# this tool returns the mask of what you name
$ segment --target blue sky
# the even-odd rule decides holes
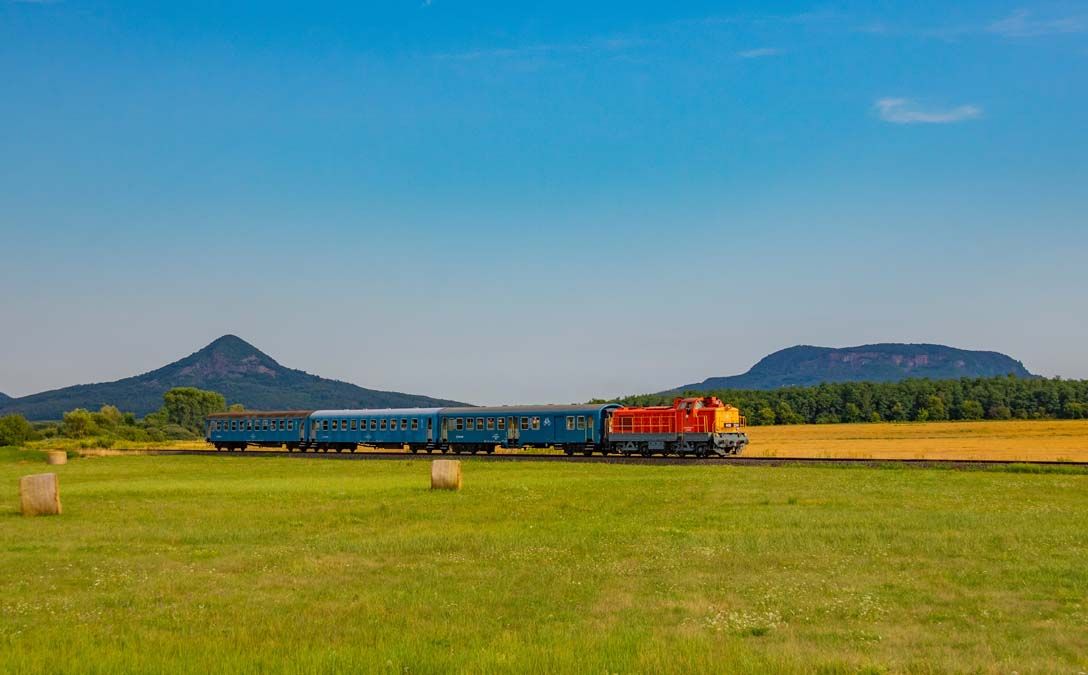
[[[371,387],[423,393],[482,403],[564,401],[654,390],[743,370],[774,349],[799,344],[842,346],[878,341],[934,342],[1009,353],[1040,374],[1088,378],[1088,124],[1088,2],[738,3],[469,3],[446,0],[376,3],[109,2],[0,0],[0,232],[5,243],[0,275],[0,391],[13,395],[144,372],[197,349],[223,333],[237,333],[287,365]]]

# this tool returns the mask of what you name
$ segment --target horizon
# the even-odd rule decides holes
[[[236,334],[225,334],[188,354],[175,358],[155,368],[128,375],[109,381],[77,383],[51,390],[46,390],[12,397],[13,399],[47,393],[73,386],[91,386],[144,376],[164,368],[178,364],[214,347],[224,341],[236,341],[282,367],[326,380],[335,380],[358,386],[364,386],[333,376],[313,373],[282,362],[273,355],[264,351],[258,346]],[[719,379],[723,377],[736,377],[748,374],[767,358],[791,350],[809,348],[844,351],[865,348],[888,347],[913,347],[946,349],[956,351],[965,351],[976,354],[991,354],[1008,358],[1022,366],[1024,364],[1013,356],[985,350],[964,350],[953,346],[928,343],[873,343],[841,347],[831,347],[816,345],[795,345],[777,350],[764,356],[742,372],[709,377],[703,379]],[[635,392],[627,392],[616,394],[603,394],[585,399],[591,400],[609,399],[668,392],[686,385],[667,385],[655,391]],[[396,390],[385,390],[404,394],[430,396],[437,398],[447,398],[440,395],[427,392],[408,392]],[[489,403],[464,402],[470,405],[493,405]],[[526,401],[506,401],[507,403],[524,404],[531,403]],[[854,380],[828,380],[836,383],[851,382]],[[1045,377],[1028,370],[1031,377]],[[815,385],[799,385],[803,388]],[[567,401],[566,403],[578,403],[578,401]],[[923,375],[921,379],[930,379]],[[8,395],[1,390],[0,394]],[[857,380],[863,382],[869,380]]]
[[[1088,250],[1088,86],[1088,8],[1073,2],[972,2],[937,8],[810,3],[554,4],[532,10],[490,2],[455,5],[438,0],[383,6],[205,4],[0,0],[0,74],[7,84],[0,108],[5,161],[0,169],[0,229],[9,255],[0,269],[0,312],[9,327],[0,338],[0,392],[12,397],[148,373],[228,334],[238,335],[288,367],[365,387],[481,403],[575,401],[647,392],[744,372],[764,356],[796,345],[934,344],[1006,354],[1040,376],[1088,379],[1085,254]]]

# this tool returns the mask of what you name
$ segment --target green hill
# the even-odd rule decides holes
[[[682,386],[670,391],[743,390],[766,390],[789,386],[808,386],[828,382],[892,382],[909,378],[956,379],[963,377],[989,377],[1013,374],[1022,377],[1034,377],[1020,362],[998,352],[965,350],[941,345],[886,343],[844,348],[797,346],[781,350],[764,357],[747,372],[740,375],[708,378],[702,382]]]
[[[453,401],[412,394],[367,389],[345,382],[327,379],[285,367],[242,339],[228,334],[189,356],[151,372],[113,382],[73,386],[14,399],[0,400],[0,414],[19,413],[32,420],[59,419],[64,412],[79,407],[95,410],[106,403],[143,416],[162,406],[162,394],[174,387],[189,386],[220,392],[231,403],[241,403],[250,409],[319,409],[397,407],[421,407],[464,404]]]

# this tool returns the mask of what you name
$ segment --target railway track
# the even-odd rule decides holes
[[[898,465],[922,468],[979,469],[1010,466],[1067,467],[1088,469],[1088,462],[1045,460],[975,460],[836,458],[734,456],[702,459],[675,456],[627,457],[616,455],[568,456],[561,454],[535,453],[503,454],[439,454],[373,451],[357,452],[300,453],[281,450],[261,450],[245,452],[218,452],[210,450],[150,449],[132,452],[140,454],[161,455],[204,455],[212,457],[233,456],[256,457],[287,457],[301,459],[353,460],[403,460],[443,458],[493,462],[525,461],[548,462],[658,465],[765,466],[770,467],[794,465],[835,465],[880,466]]]

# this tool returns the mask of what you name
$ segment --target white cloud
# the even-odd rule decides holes
[[[1006,17],[990,24],[986,29],[990,32],[1007,37],[1016,38],[1033,37],[1062,34],[1082,33],[1088,30],[1088,24],[1083,17],[1073,16],[1051,19],[1042,19],[1034,18],[1031,11],[1024,9],[1020,9]]]
[[[912,100],[901,98],[883,98],[876,101],[875,107],[882,120],[897,124],[949,124],[979,118],[982,114],[981,108],[973,105],[963,105],[949,109],[941,110],[919,108]]]
[[[737,56],[743,59],[754,59],[781,55],[783,51],[777,48],[756,48],[738,52]]]

